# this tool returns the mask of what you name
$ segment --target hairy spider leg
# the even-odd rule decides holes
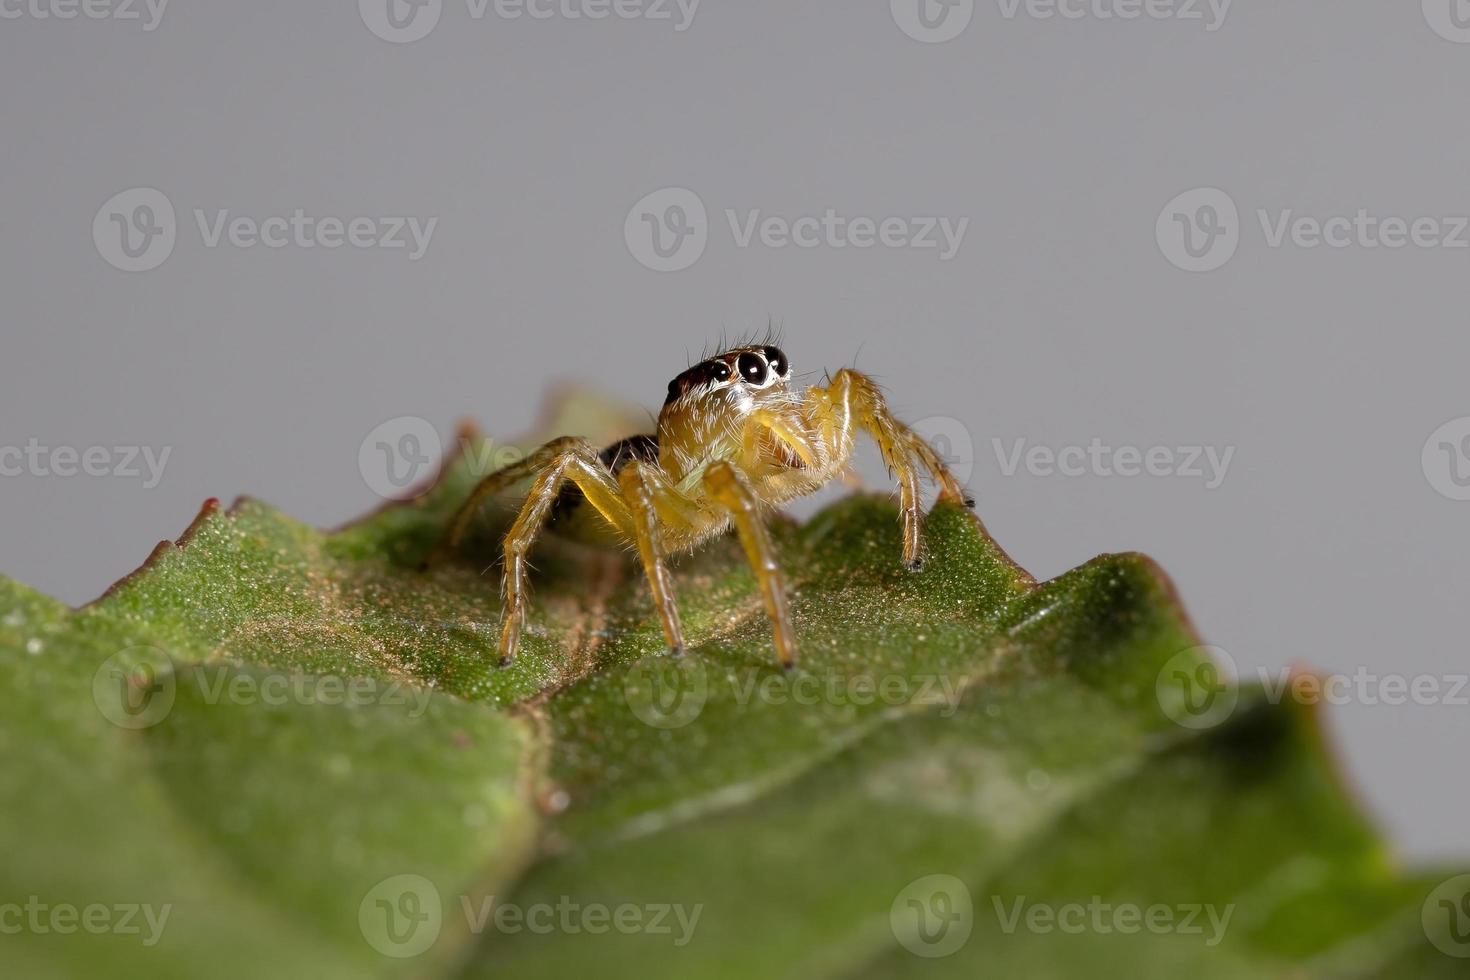
[[[569,452],[596,459],[597,454],[586,440],[575,437],[559,437],[548,442],[524,458],[489,474],[480,480],[454,514],[447,529],[434,549],[423,563],[425,567],[436,565],[447,559],[458,548],[484,501],[506,489],[546,468],[560,455]],[[616,514],[618,497],[615,490],[612,494],[602,494],[600,503],[590,493],[586,496],[605,514],[610,507]]]
[[[803,466],[813,469],[825,469],[829,463],[823,446],[813,441],[811,435],[803,429],[799,418],[793,419],[789,413],[772,411],[768,408],[758,407],[750,414],[743,442],[743,450],[752,457],[755,457],[757,440],[768,431],[778,442],[786,447]]]
[[[502,666],[513,660],[525,622],[526,557],[550,513],[564,481],[571,480],[618,534],[637,547],[670,650],[676,653],[683,647],[682,629],[665,556],[731,521],[753,570],[772,628],[775,648],[784,668],[794,665],[796,652],[785,585],[763,517],[761,497],[742,468],[722,459],[705,465],[686,494],[660,468],[643,460],[632,460],[615,473],[584,439],[566,437],[547,443],[532,455],[483,479],[456,513],[435,557],[456,548],[483,500],[522,479],[535,476],[533,484],[505,540],[504,609],[500,649]],[[842,368],[824,386],[808,389],[802,410],[806,423],[786,412],[757,408],[749,418],[743,445],[748,453],[766,434],[787,449],[793,462],[824,481],[850,459],[856,430],[873,438],[899,485],[904,564],[914,570],[922,565],[919,478],[925,471],[939,487],[940,498],[973,507],[972,500],[930,446],[915,431],[892,416],[875,381],[857,371]]]
[[[526,458],[484,478],[460,508],[436,554],[445,553],[457,545],[481,503],[489,496],[534,473],[535,479],[504,542],[503,596],[504,604],[499,650],[502,667],[514,659],[525,620],[526,556],[542,528],[564,481],[571,480],[588,500],[621,534],[632,538],[632,517],[616,482],[601,461],[596,450],[583,438],[565,437],[552,440]]]
[[[753,569],[768,617],[772,625],[774,646],[783,668],[790,670],[794,665],[796,652],[783,575],[776,560],[775,551],[760,513],[759,502],[743,474],[727,461],[716,461],[707,468],[701,480],[711,498],[729,512],[748,560]]]
[[[922,567],[920,494],[919,473],[926,469],[939,487],[942,498],[958,503],[968,504],[968,496],[939,458],[917,433],[892,416],[876,383],[862,373],[845,368],[836,372],[826,388],[816,387],[810,390],[814,420],[820,437],[834,459],[847,460],[852,452],[854,426],[867,433],[877,445],[885,464],[895,476],[899,488],[902,526],[902,555],[904,564],[911,569]]]
[[[697,519],[697,507],[671,487],[656,468],[640,460],[626,464],[617,477],[629,510],[634,541],[648,580],[670,653],[676,655],[683,651],[683,637],[674,594],[672,578],[664,561],[665,548],[660,531],[661,526],[678,525],[693,527]]]

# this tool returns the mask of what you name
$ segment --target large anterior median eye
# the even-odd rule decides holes
[[[758,354],[751,352],[741,353],[737,361],[737,368],[742,379],[753,385],[763,385],[767,378],[768,370],[766,361]]]
[[[789,363],[783,351],[775,347],[768,346],[761,349],[772,371],[783,379],[788,375]]]

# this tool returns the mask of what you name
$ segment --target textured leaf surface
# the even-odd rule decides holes
[[[790,675],[776,669],[753,580],[733,541],[720,541],[675,566],[690,653],[669,661],[640,574],[625,555],[549,538],[538,551],[531,622],[520,660],[504,671],[490,665],[499,608],[493,551],[508,512],[493,506],[459,562],[422,574],[417,565],[477,476],[504,459],[475,436],[429,492],[334,533],[316,532],[255,501],[206,509],[188,532],[97,603],[75,612],[13,583],[0,584],[0,665],[8,702],[0,718],[0,904],[146,906],[169,918],[140,934],[28,927],[0,937],[5,976],[709,976],[1377,977],[1470,975],[1470,962],[1437,950],[1420,919],[1428,896],[1452,872],[1401,873],[1335,781],[1310,712],[1245,692],[1223,723],[1195,731],[1160,709],[1160,673],[1202,663],[1193,632],[1162,573],[1141,556],[1104,556],[1039,585],[1005,556],[967,512],[939,507],[924,529],[930,560],[918,575],[899,568],[896,511],[887,497],[850,496],[803,525],[777,523],[776,539],[793,587],[802,665]],[[576,398],[544,431],[619,436],[631,421]],[[1170,929],[1130,928],[1117,909],[1173,909]]]

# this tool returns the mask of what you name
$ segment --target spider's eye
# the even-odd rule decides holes
[[[747,352],[740,355],[737,361],[737,367],[742,378],[747,382],[754,385],[763,385],[767,378],[768,369],[766,361],[759,355],[752,352]]]
[[[696,387],[722,383],[730,379],[732,372],[728,364],[717,360],[705,360],[687,369],[669,383],[665,405],[672,403]]]
[[[761,349],[771,368],[780,377],[784,378],[788,375],[789,365],[786,356],[779,348],[767,346]]]

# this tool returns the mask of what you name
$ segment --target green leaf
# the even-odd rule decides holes
[[[73,612],[14,583],[0,582],[0,666],[9,702],[0,717],[1,904],[18,903],[25,928],[0,937],[4,975],[24,976],[624,976],[1013,976],[1372,977],[1468,975],[1455,940],[1453,871],[1400,872],[1335,779],[1310,710],[1233,689],[1208,725],[1181,714],[1171,684],[1200,676],[1209,661],[1162,572],[1139,555],[1107,555],[1040,585],[1004,555],[969,512],[939,506],[925,523],[928,564],[916,575],[900,568],[896,509],[888,497],[849,496],[802,526],[778,520],[773,531],[793,591],[801,664],[780,672],[751,574],[733,540],[720,540],[675,566],[689,653],[668,659],[640,571],[626,555],[549,537],[538,547],[531,619],[520,658],[508,669],[493,667],[499,605],[494,549],[515,500],[491,506],[459,561],[424,574],[417,567],[477,478],[504,461],[501,447],[469,432],[433,488],[334,533],[316,532],[255,501],[206,507],[189,531],[95,604]],[[628,417],[576,397],[539,434],[622,435]],[[100,926],[63,931],[68,907]],[[137,933],[117,924],[129,906]]]

